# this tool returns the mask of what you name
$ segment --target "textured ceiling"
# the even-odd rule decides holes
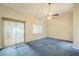
[[[19,12],[23,14],[24,15],[31,14],[38,17],[39,16],[46,15],[48,12],[48,4],[46,3],[3,3],[5,4],[1,4],[3,5],[11,8],[14,9]],[[52,5],[51,9],[52,7],[51,11],[53,14],[57,13],[62,14],[60,13],[68,12],[73,10],[73,4],[71,3],[52,3],[51,7]]]

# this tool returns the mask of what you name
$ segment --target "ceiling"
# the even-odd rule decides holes
[[[30,14],[31,14],[35,16],[39,16],[37,17],[44,15],[46,15],[48,12],[48,7],[49,7],[47,3],[3,3],[5,4],[1,4],[3,5],[13,9],[23,14],[23,15]],[[73,10],[73,4],[71,3],[52,3],[52,7],[51,11],[53,14],[57,13],[62,14],[60,13],[68,12]]]

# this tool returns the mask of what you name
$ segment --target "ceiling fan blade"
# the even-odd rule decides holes
[[[52,16],[59,16],[59,14],[55,14]]]

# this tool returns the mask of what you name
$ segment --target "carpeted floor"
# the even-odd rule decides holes
[[[58,40],[53,39],[55,38],[45,38],[41,39],[29,42],[25,43],[24,43],[17,45],[17,49],[16,46],[14,46],[2,49],[1,51],[0,49],[0,56],[79,56],[79,50],[78,49],[74,49],[72,46],[72,44],[73,43],[64,41]]]

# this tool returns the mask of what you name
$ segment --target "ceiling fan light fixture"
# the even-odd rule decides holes
[[[50,12],[49,11],[48,16],[51,16],[53,14]]]
[[[48,20],[52,19],[51,15],[50,17],[49,15],[47,19]]]
[[[48,3],[49,7],[49,10],[47,20],[53,19],[52,18],[51,7],[51,3]]]
[[[54,17],[60,15],[58,13],[56,14],[52,14],[51,9],[52,5],[51,7],[51,3],[48,3],[49,9],[47,14],[46,17],[43,17],[47,20],[55,19],[54,18]]]

